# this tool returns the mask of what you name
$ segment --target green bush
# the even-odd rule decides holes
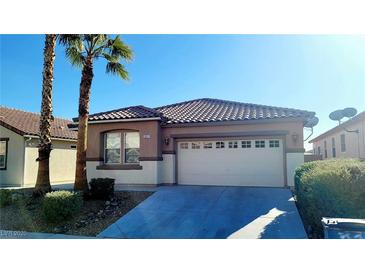
[[[11,204],[12,202],[12,192],[10,190],[6,189],[0,189],[0,207],[4,207]]]
[[[91,197],[95,199],[107,199],[114,195],[114,185],[115,179],[109,178],[92,178],[90,182],[90,189]]]
[[[58,223],[67,220],[71,218],[81,209],[83,202],[82,196],[78,192],[64,191],[55,191],[53,192],[47,193],[43,199],[42,210],[45,218],[47,222],[54,223]]]
[[[298,208],[305,224],[307,228],[310,227],[314,236],[323,236],[323,232],[321,222],[322,217],[343,218],[365,218],[365,162],[353,159],[336,159],[338,160],[315,161],[304,164],[296,170],[295,179],[295,189]]]

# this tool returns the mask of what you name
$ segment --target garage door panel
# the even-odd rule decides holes
[[[283,181],[279,179],[280,180],[276,180],[271,176],[266,176],[248,175],[243,178],[238,176],[224,175],[191,174],[187,174],[183,176],[183,181],[178,183],[184,185],[204,185],[223,186],[221,185],[230,186],[251,186],[274,187],[283,187]],[[196,176],[204,176],[204,179],[200,179]]]
[[[262,186],[284,186],[283,163],[283,152],[281,139],[278,147],[269,147],[269,140],[265,140],[265,148],[244,148],[240,147],[240,141],[238,148],[228,148],[228,141],[225,141],[225,148],[215,148],[215,140],[213,143],[213,148],[205,149],[201,145],[199,149],[192,149],[192,142],[183,142],[189,144],[187,149],[181,149],[180,144],[178,147],[178,184],[203,185]],[[256,145],[253,139],[252,146]]]

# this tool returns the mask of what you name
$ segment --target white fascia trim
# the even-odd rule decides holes
[[[71,139],[67,139],[61,138],[51,137],[51,140],[57,140],[64,141],[73,142],[77,142],[77,140]],[[31,135],[25,135],[22,137],[29,138],[39,138],[39,136]]]
[[[106,123],[126,122],[131,122],[146,121],[157,120],[161,120],[161,118],[159,117],[151,117],[149,118],[142,118],[124,119],[106,120],[93,121],[89,121],[88,124]],[[74,125],[78,125],[77,121],[71,124]]]

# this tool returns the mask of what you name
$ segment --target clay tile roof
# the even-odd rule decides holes
[[[40,115],[36,113],[28,112],[11,108],[0,106],[0,125],[21,135],[32,135],[39,136],[39,125]],[[55,138],[70,139],[77,139],[77,132],[69,130],[68,125],[73,122],[65,119],[55,118],[53,125],[51,129],[51,136]]]
[[[209,122],[228,121],[253,120],[273,119],[280,118],[299,118],[306,120],[314,116],[316,113],[307,111],[295,109],[269,106],[245,103],[223,100],[207,98],[201,98],[203,99],[198,99],[155,108],[155,110],[161,113],[166,119],[168,124],[189,123]]]
[[[295,109],[252,104],[208,98],[204,98],[158,107],[153,109],[143,106],[134,106],[103,112],[92,114],[89,117],[89,121],[103,121],[127,119],[161,118],[162,121],[167,124],[194,123],[228,121],[256,120],[286,118],[299,118],[305,121],[313,117],[316,113],[307,111]],[[79,121],[75,117],[74,122]]]
[[[89,121],[114,120],[115,119],[127,119],[148,118],[161,117],[161,114],[155,110],[144,106],[138,105],[140,106],[134,106],[118,109],[105,112],[102,112],[89,115]],[[77,118],[72,119],[76,122],[77,122]]]

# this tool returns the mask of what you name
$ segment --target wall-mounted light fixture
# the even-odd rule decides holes
[[[170,142],[170,138],[169,137],[165,137],[164,140],[165,145],[168,146]]]

